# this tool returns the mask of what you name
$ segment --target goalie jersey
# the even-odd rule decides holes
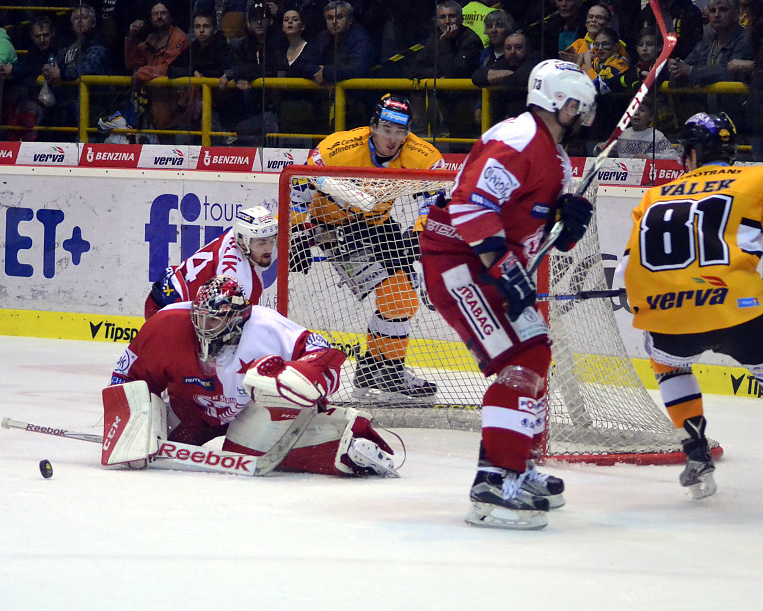
[[[757,270],[763,250],[761,223],[763,216],[763,166],[735,167],[711,164],[703,166],[670,183],[647,190],[641,203],[632,213],[634,224],[626,252],[625,283],[629,302],[634,314],[633,325],[638,328],[664,334],[699,333],[738,325],[763,315],[763,282]]]
[[[363,167],[371,168],[378,167],[373,158],[369,140],[371,133],[371,127],[361,127],[351,130],[332,134],[319,143],[308,158],[308,165]],[[317,192],[309,206],[313,222],[330,225],[340,225],[360,217],[373,225],[384,221],[389,217],[393,201],[379,203],[373,210],[365,212],[354,208],[350,209],[344,204]],[[440,152],[433,146],[410,132],[405,139],[397,155],[385,163],[383,167],[409,169],[443,169],[445,164]]]

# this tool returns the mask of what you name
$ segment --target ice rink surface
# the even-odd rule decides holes
[[[759,609],[763,604],[763,459],[760,447],[763,401],[707,396],[708,431],[727,451],[717,470],[718,494],[701,502],[688,500],[676,481],[681,467],[604,467],[556,465],[545,469],[565,478],[567,506],[551,513],[549,526],[541,532],[521,532],[471,528],[463,522],[469,486],[474,475],[478,433],[400,429],[409,453],[399,480],[352,480],[313,475],[277,474],[259,479],[213,474],[163,471],[106,471],[99,466],[99,445],[15,430],[0,430],[0,610],[212,610],[470,610],[523,609],[638,610]],[[0,337],[1,415],[37,424],[101,434],[100,392],[125,345]],[[53,479],[42,479],[37,465],[42,458],[52,461]]]

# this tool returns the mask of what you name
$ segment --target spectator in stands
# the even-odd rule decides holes
[[[490,46],[490,42],[485,23],[486,16],[495,10],[494,6],[495,2],[492,0],[472,0],[463,3],[462,12],[464,26],[470,28],[480,38],[483,45],[486,48]]]
[[[484,28],[488,43],[486,48],[481,52],[478,71],[482,68],[489,68],[496,62],[504,56],[504,43],[507,36],[517,30],[516,23],[512,16],[502,9],[497,9],[487,14],[484,19]]]
[[[303,36],[305,28],[300,11],[293,8],[285,10],[282,21],[282,29],[287,41],[282,49],[283,56],[280,67],[279,76],[287,77],[312,79],[314,66],[320,63],[320,54],[316,45],[312,42],[306,41]],[[313,92],[302,90],[282,92],[279,117],[281,129],[289,133],[312,133],[312,126],[315,119],[314,96]]]
[[[142,84],[157,78],[167,76],[169,66],[189,47],[189,39],[181,29],[173,25],[172,17],[166,5],[160,1],[151,7],[151,25],[152,31],[142,43],[139,39],[146,26],[144,20],[136,20],[131,23],[125,42],[125,63],[127,68],[133,72],[132,78],[134,90],[140,89]],[[183,124],[185,117],[184,109],[180,105],[180,91],[172,88],[148,88],[148,95],[150,102],[150,125],[156,129],[175,129]],[[174,138],[161,138],[162,141],[173,142]]]
[[[591,52],[583,54],[584,61],[581,66],[594,81],[599,93],[608,93],[612,86],[602,87],[608,82],[615,79],[619,81],[619,77],[629,68],[628,60],[620,54],[621,47],[617,33],[609,27],[605,27],[595,37]]]
[[[353,16],[354,20],[357,24],[361,25],[371,39],[372,47],[372,65],[376,65],[385,58],[382,57],[382,49],[384,42],[384,31],[390,19],[390,13],[387,6],[387,0],[349,0],[353,8]],[[377,97],[375,93],[373,98]]]
[[[168,68],[168,77],[173,78],[188,76],[220,79],[225,73],[233,67],[233,56],[226,38],[217,26],[215,13],[198,13],[192,18],[194,39],[187,48]],[[202,95],[200,87],[191,87],[181,91],[180,106],[185,108],[187,125],[192,130],[201,129]],[[220,108],[229,108],[228,102],[230,97],[229,92],[222,90],[213,92],[212,130],[221,131]],[[228,116],[225,111],[222,116]]]
[[[43,68],[43,75],[56,100],[54,108],[50,110],[54,115],[56,124],[64,126],[75,126],[79,124],[79,88],[71,86],[61,86],[62,82],[76,81],[83,75],[107,75],[111,73],[111,59],[109,51],[100,35],[96,30],[96,13],[92,7],[82,4],[71,13],[71,25],[73,40],[70,44],[59,49],[56,58],[55,64],[46,64]],[[103,103],[104,92],[102,88],[93,88],[90,106],[98,115],[99,103]]]
[[[482,87],[492,86],[497,88],[491,94],[492,123],[497,122],[511,116],[517,116],[526,110],[526,98],[527,84],[530,72],[540,60],[539,55],[530,50],[527,37],[523,33],[516,32],[509,35],[504,42],[504,50],[503,57],[490,68],[480,68],[474,73],[472,80],[475,85]],[[480,126],[482,118],[480,105],[475,115],[475,122]]]
[[[247,21],[246,16],[247,0],[224,0],[222,6],[221,11],[220,30],[226,39],[230,41],[246,36],[247,30]]]
[[[478,66],[482,45],[478,36],[470,29],[464,26],[460,6],[455,0],[445,0],[437,5],[436,12],[437,29],[428,40],[408,67],[408,77],[416,79],[433,78],[470,78]],[[437,104],[428,105],[431,112],[427,112],[425,98],[421,95],[410,96],[414,117],[413,130],[417,133],[424,133],[427,125],[432,125],[435,135],[444,136],[448,131],[453,135],[469,135],[474,130],[471,121],[463,122],[463,118],[472,118],[474,101],[460,92],[443,92],[437,92]],[[443,115],[447,127],[447,131],[439,122],[439,112]]]
[[[632,117],[630,126],[623,131],[610,155],[611,157],[628,158],[645,158],[669,159],[676,161],[680,160],[678,153],[662,132],[654,128],[652,123],[654,104],[654,97],[650,95],[646,97]],[[601,141],[594,149],[594,154],[598,154],[606,143]]]
[[[568,48],[559,53],[559,58],[582,66],[586,64],[590,65],[592,60],[592,46],[597,35],[605,28],[611,27],[612,16],[608,8],[601,4],[594,4],[588,10],[585,23],[586,31],[585,35],[581,38],[576,39]],[[624,43],[620,42],[618,36],[619,46],[618,53],[627,58]]]
[[[582,0],[555,0],[557,12],[551,15],[543,27],[534,28],[531,40],[534,46],[540,50],[542,58],[546,59],[559,57],[559,53],[566,50],[576,40],[583,37],[586,31],[585,26],[586,14],[582,6]]]
[[[703,37],[702,13],[698,7],[693,4],[691,0],[658,0],[663,12],[672,18],[674,29],[677,35],[677,44],[671,55],[672,58],[684,59],[688,56]],[[650,6],[645,6],[641,14],[641,27],[657,27],[653,11]]]
[[[373,60],[374,52],[370,38],[364,28],[354,22],[352,5],[344,0],[328,2],[324,11],[326,29],[317,36],[315,41],[321,56],[321,61],[313,75],[313,79],[320,85],[330,85],[343,80],[368,76]]]
[[[7,109],[6,120],[9,125],[26,127],[29,131],[9,131],[6,136],[7,140],[37,141],[39,134],[31,128],[43,124],[46,108],[43,102],[46,98],[40,99],[41,86],[37,84],[38,77],[42,75],[43,69],[49,57],[56,57],[58,47],[51,19],[45,15],[33,21],[30,30],[31,44],[27,53],[22,55],[16,64],[11,64],[11,80],[6,82],[6,91]]]
[[[672,86],[706,86],[716,82],[735,81],[748,82],[749,76],[743,65],[732,60],[754,60],[754,54],[748,33],[739,25],[737,0],[709,0],[707,4],[711,33],[705,35],[693,51],[684,60],[670,59],[668,67]],[[709,112],[719,112],[722,108],[745,132],[743,101],[742,96],[712,94],[705,97],[708,101],[693,99],[694,109],[691,104],[683,104],[681,110],[685,113],[702,107]]]
[[[324,14],[325,8],[329,0],[294,0],[289,8],[296,8],[300,12],[305,29],[304,34],[304,38],[309,41],[314,41],[317,36],[326,29],[326,20]]]
[[[752,60],[754,56],[750,43],[749,34],[738,24],[738,6],[735,0],[709,0],[707,6],[712,32],[704,37],[684,61],[679,59],[671,59],[668,64],[672,83],[705,86],[716,82],[745,80],[744,70],[737,69],[733,63],[731,70],[727,65],[733,60]]]
[[[251,80],[277,76],[284,55],[279,50],[283,42],[283,34],[276,36],[271,33],[272,13],[263,2],[254,2],[247,11],[247,21],[248,33],[246,37],[232,41],[231,45],[235,60],[233,68],[226,71],[220,81],[221,87],[225,87],[229,81],[234,81],[238,90],[242,92],[242,106],[245,118],[237,117],[238,143],[251,146],[262,146],[265,133],[278,132],[278,122],[275,110],[278,104],[278,93],[271,89],[251,89]]]
[[[627,71],[617,79],[610,79],[606,84],[614,91],[624,91],[630,96],[634,95],[653,67],[662,50],[663,42],[660,33],[652,27],[648,27],[641,30],[635,40],[636,62],[631,64]],[[663,129],[667,128],[678,130],[679,126],[676,119],[672,101],[669,95],[659,92],[658,87],[652,87],[657,93],[657,110],[656,121]],[[667,70],[663,70],[659,77],[658,85],[670,78]]]

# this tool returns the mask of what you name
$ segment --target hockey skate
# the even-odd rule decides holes
[[[532,495],[523,488],[524,474],[495,467],[479,468],[470,492],[471,507],[466,516],[465,521],[474,526],[522,530],[535,530],[544,528],[548,523],[547,513],[549,509],[549,501],[545,498]]]
[[[679,476],[680,485],[685,487],[692,498],[698,500],[713,495],[717,489],[713,474],[715,467],[709,451],[707,440],[705,438],[684,443],[684,450],[687,456],[687,461],[684,470]]]
[[[398,478],[400,474],[395,470],[393,460],[391,456],[379,448],[377,444],[367,439],[359,438],[353,438],[347,451],[347,458],[357,467],[363,472],[370,474],[375,474],[387,478]]]
[[[405,367],[402,361],[382,360],[377,360],[370,353],[358,358],[353,384],[355,388],[354,397],[360,399],[369,399],[381,401],[393,401],[397,399],[427,399],[433,397],[437,392],[437,385],[416,377],[411,370]]]
[[[527,459],[527,467],[522,484],[522,489],[532,495],[538,497],[547,498],[550,510],[564,506],[565,502],[563,495],[564,487],[564,483],[562,479],[551,475],[539,472],[535,467],[535,462],[531,459]]]

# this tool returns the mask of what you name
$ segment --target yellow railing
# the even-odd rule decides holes
[[[415,91],[428,93],[436,90],[447,91],[480,91],[482,106],[481,129],[485,132],[492,124],[490,92],[493,88],[479,88],[468,79],[420,79],[388,78],[384,79],[362,78],[338,82],[333,90],[335,110],[334,129],[340,131],[346,129],[346,114],[347,92],[355,90],[388,91]],[[118,133],[186,134],[200,136],[202,145],[210,147],[213,136],[231,135],[231,132],[216,132],[212,130],[212,92],[219,87],[218,79],[198,77],[186,77],[171,79],[162,77],[143,84],[149,88],[165,88],[200,87],[202,94],[202,112],[199,130],[114,130]],[[91,87],[98,86],[121,87],[128,88],[132,86],[132,78],[127,76],[83,75],[79,82],[67,83],[79,87],[80,105],[79,128],[37,128],[59,131],[78,130],[80,142],[87,142],[89,133],[98,132],[97,128],[89,126]],[[298,78],[274,78],[252,80],[250,86],[255,89],[300,90],[317,91],[326,90],[311,80]],[[722,82],[703,88],[669,88],[666,82],[661,87],[661,91],[673,94],[731,94],[748,95],[749,91],[746,85],[736,82]],[[455,142],[474,142],[472,138],[444,138],[437,140]],[[302,137],[320,138],[321,134],[298,134]],[[234,88],[235,84],[231,81],[227,87]]]

